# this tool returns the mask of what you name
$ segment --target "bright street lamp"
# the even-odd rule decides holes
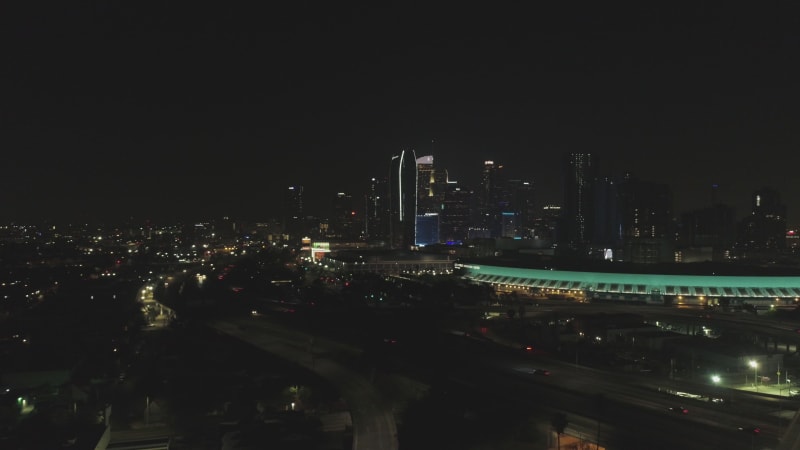
[[[754,367],[754,374],[755,388],[757,392],[758,390],[758,376],[757,374],[758,364],[755,360],[750,360],[749,363],[750,367]]]
[[[713,383],[716,385],[720,382],[721,378],[719,375],[712,375],[711,378]]]

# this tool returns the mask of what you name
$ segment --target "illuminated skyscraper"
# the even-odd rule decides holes
[[[389,203],[388,184],[385,178],[371,178],[368,185],[365,197],[364,232],[365,240],[372,243],[385,242],[389,237]]]
[[[408,249],[415,245],[417,205],[417,189],[418,185],[417,176],[416,157],[413,150],[402,150],[399,154],[392,157],[390,167],[389,179],[390,245],[393,248]]]
[[[506,183],[503,165],[497,164],[493,161],[485,161],[481,181],[480,191],[478,199],[479,215],[479,219],[478,227],[485,229],[489,236],[494,237],[501,237],[502,221],[502,213],[507,212],[510,206],[506,188]]]
[[[438,244],[440,241],[440,215],[436,213],[426,213],[418,216],[417,215],[415,244],[421,247],[434,244]]]
[[[330,225],[329,236],[335,238],[347,241],[355,241],[361,239],[363,222],[359,216],[359,212],[357,211],[351,195],[339,192],[334,198],[332,204],[332,210],[330,216]]]
[[[416,158],[417,176],[417,207],[419,215],[431,212],[435,212],[435,208],[433,200],[434,196],[434,158],[430,155]]]
[[[459,243],[467,239],[471,216],[471,206],[473,201],[474,195],[473,191],[459,186],[457,182],[448,180],[444,198],[441,222],[441,231],[440,236],[442,241],[446,243]]]
[[[672,211],[672,192],[668,185],[641,180],[627,172],[617,184],[618,201],[617,206],[620,222],[620,229],[623,242],[623,250],[622,257],[627,261],[638,263],[647,263],[670,262],[674,259],[675,230]],[[595,217],[599,215],[596,208]]]
[[[679,242],[683,249],[711,249],[711,253],[706,255],[705,260],[724,261],[736,241],[735,221],[735,211],[732,206],[714,202],[709,206],[702,209],[686,212],[681,215],[680,225]]]
[[[515,216],[515,226],[514,237],[530,237],[535,224],[536,212],[535,214],[534,191],[533,183],[526,181],[516,179],[507,181],[507,189],[509,201],[509,208],[503,212],[504,215],[509,212],[513,212]],[[507,230],[504,235],[508,233]]]
[[[745,249],[775,251],[785,248],[785,237],[787,228],[786,221],[787,208],[781,201],[780,193],[773,188],[763,187],[752,194],[752,210],[750,215],[745,217],[740,225],[741,229],[738,241],[738,247]]]
[[[558,235],[569,250],[582,250],[590,244],[594,222],[593,211],[594,196],[593,189],[595,175],[592,154],[586,153],[570,153],[566,155],[564,170],[564,202],[562,212],[562,223],[563,231]]]
[[[440,235],[440,219],[444,206],[444,201],[447,182],[447,170],[434,167],[434,158],[430,155],[416,158],[417,174],[417,230],[416,239],[418,245],[429,245],[433,243],[437,243]],[[425,222],[425,236],[421,237],[422,222]],[[431,219],[435,216],[436,220]]]
[[[303,186],[289,186],[285,193],[284,199],[283,222],[284,232],[290,236],[290,239],[299,239],[304,232]]]

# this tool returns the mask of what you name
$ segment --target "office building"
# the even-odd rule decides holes
[[[594,219],[594,194],[595,168],[592,153],[570,153],[565,156],[564,167],[564,202],[562,208],[562,217],[560,237],[563,250],[573,252],[581,253],[589,246],[593,235]]]
[[[452,244],[457,244],[462,242],[467,239],[471,216],[471,207],[474,197],[474,192],[459,185],[457,181],[447,181],[444,198],[441,221],[441,230],[440,235],[442,242]]]
[[[303,186],[298,185],[294,186],[289,186],[284,193],[283,224],[284,232],[288,235],[290,240],[299,240],[306,231],[305,227],[303,201]]]
[[[416,158],[413,150],[403,150],[399,154],[392,156],[389,176],[390,246],[395,249],[411,249],[415,244],[417,205],[416,195],[418,183],[417,178]]]
[[[764,187],[754,192],[752,196],[752,207],[751,214],[743,219],[740,226],[740,232],[737,247],[744,250],[763,252],[776,252],[785,248],[786,244],[785,236],[787,228],[786,219],[786,207],[781,201],[780,195],[775,189]]]

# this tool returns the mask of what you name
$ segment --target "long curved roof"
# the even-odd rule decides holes
[[[663,274],[645,273],[619,273],[538,269],[476,264],[459,264],[455,267],[462,270],[465,278],[480,282],[533,288],[575,290],[628,294],[649,294],[726,297],[795,298],[800,297],[800,276],[751,276]]]

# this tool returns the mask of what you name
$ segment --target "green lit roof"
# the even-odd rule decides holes
[[[644,274],[567,271],[467,264],[461,264],[456,266],[465,271],[464,277],[480,282],[550,289],[570,289],[637,294],[651,293],[655,291],[668,295],[744,297],[800,297],[800,276],[723,276]]]

